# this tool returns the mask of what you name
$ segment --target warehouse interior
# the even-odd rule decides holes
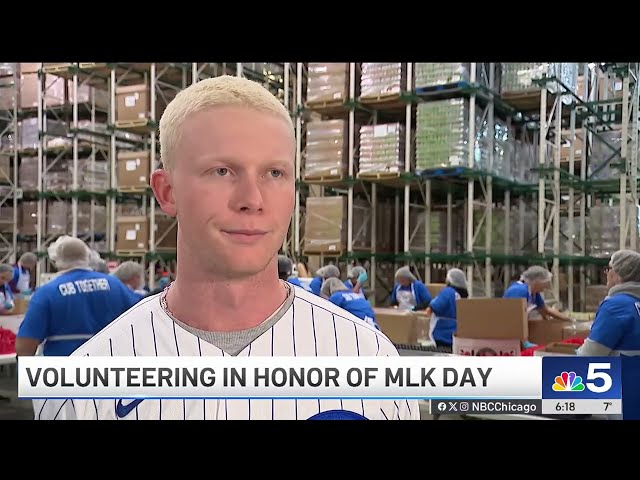
[[[61,235],[78,236],[108,261],[136,260],[145,263],[148,289],[156,287],[161,277],[175,272],[177,221],[161,212],[149,186],[150,173],[161,165],[156,127],[164,109],[179,90],[199,80],[224,74],[244,76],[264,85],[285,104],[294,122],[296,137],[296,204],[288,236],[281,251],[295,261],[298,276],[310,278],[321,265],[336,264],[344,274],[358,264],[368,271],[367,293],[372,306],[383,309],[388,302],[397,269],[407,264],[435,298],[449,268],[459,267],[467,274],[470,298],[497,298],[530,265],[544,265],[554,274],[544,300],[584,325],[559,325],[541,334],[547,342],[563,340],[563,332],[585,331],[607,291],[604,269],[614,251],[624,248],[638,250],[640,227],[638,204],[638,63],[0,63],[0,263],[14,264],[25,251],[38,253],[34,288],[56,274],[46,250]],[[429,323],[416,314],[401,329],[390,312],[387,333],[395,343],[417,351]]]

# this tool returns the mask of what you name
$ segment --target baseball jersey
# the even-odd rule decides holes
[[[287,298],[280,308],[248,335],[246,330],[238,332],[206,332],[189,327],[172,316],[165,303],[166,292],[146,298],[125,313],[76,351],[73,356],[375,356],[399,356],[396,348],[384,334],[341,308],[299,287],[290,286]],[[414,400],[339,400],[309,399],[300,400],[236,399],[225,400],[191,399],[100,400],[50,400],[34,402],[36,419],[149,420],[260,420],[352,419],[389,420],[420,419],[418,402]]]

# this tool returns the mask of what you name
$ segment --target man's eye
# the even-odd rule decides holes
[[[223,176],[227,174],[228,173],[228,169],[226,168],[218,168],[214,170],[217,175]]]
[[[276,169],[270,171],[270,172],[273,177],[277,178],[281,176],[282,176],[282,172],[279,170],[274,170]]]

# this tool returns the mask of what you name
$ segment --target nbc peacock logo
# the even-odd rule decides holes
[[[585,390],[585,386],[582,381],[582,377],[575,374],[577,373],[573,372],[562,372],[561,375],[555,377],[555,381],[552,387],[553,391],[580,392]]]

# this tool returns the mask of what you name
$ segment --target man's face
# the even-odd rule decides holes
[[[175,168],[168,176],[172,201],[162,207],[167,213],[177,215],[181,245],[197,258],[201,258],[204,267],[217,273],[223,272],[231,278],[239,278],[256,274],[264,270],[277,254],[287,234],[294,205],[295,192],[294,155],[294,135],[285,121],[273,115],[238,106],[225,106],[200,112],[188,119],[182,126],[182,138],[173,156]]]
[[[13,276],[13,272],[2,272],[4,273],[0,273],[0,286],[3,285],[4,285],[12,280]]]
[[[622,283],[622,281],[619,275],[615,272],[611,266],[610,262],[606,270],[607,282],[606,286],[608,287],[606,288],[611,288],[616,285],[620,283]]]
[[[410,279],[403,277],[398,279],[398,283],[402,286],[404,287],[408,287],[411,286],[412,282]]]

